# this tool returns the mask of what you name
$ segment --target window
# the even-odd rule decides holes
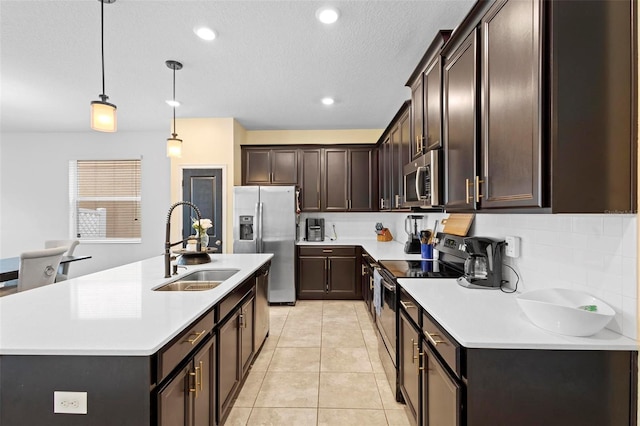
[[[69,163],[70,201],[70,227],[72,234],[81,241],[116,242],[141,242],[141,232],[140,207],[141,202],[140,189],[140,178],[141,160],[74,160]]]

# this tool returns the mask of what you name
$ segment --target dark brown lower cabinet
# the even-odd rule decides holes
[[[167,426],[184,425],[189,426],[211,426],[215,424],[214,390],[215,376],[214,368],[215,364],[215,337],[210,337],[198,352],[190,359],[185,367],[178,371],[175,375],[158,394],[158,426]]]
[[[420,401],[419,397],[420,379],[420,358],[419,354],[420,346],[420,334],[419,330],[413,322],[402,309],[400,309],[399,322],[399,349],[400,347],[399,362],[400,390],[405,401],[407,414],[412,424],[418,424]]]
[[[342,247],[331,246],[321,247],[305,247],[299,246],[298,250],[297,299],[342,299],[353,300],[362,298],[360,276],[360,259],[359,250],[356,246]]]
[[[242,304],[239,315],[240,353],[240,364],[242,367],[242,377],[247,373],[253,359],[254,353],[254,326],[255,296],[251,296],[247,301]]]
[[[461,410],[462,387],[455,378],[453,378],[434,353],[426,342],[423,340],[420,351],[421,357],[422,384],[421,407],[422,408],[421,423],[424,426],[430,425],[447,426],[460,426],[462,417]]]
[[[238,315],[234,315],[218,329],[219,352],[218,355],[218,414],[220,419],[224,419],[230,410],[233,395],[240,382],[240,376],[238,334],[238,323],[239,319]]]

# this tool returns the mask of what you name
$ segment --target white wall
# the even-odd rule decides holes
[[[93,132],[76,133],[2,133],[0,141],[0,258],[17,256],[23,251],[43,249],[45,239],[69,239],[68,172],[68,160],[87,159],[111,159],[142,158],[141,196],[142,200],[142,243],[132,244],[81,243],[76,249],[76,254],[91,255],[92,259],[72,264],[69,270],[71,277],[82,275],[158,255],[163,252],[166,214],[170,205],[170,162],[166,157],[165,144],[167,134],[156,132],[119,132],[112,134]]]
[[[521,237],[521,256],[516,259],[506,258],[506,264],[513,267],[521,277],[517,289],[521,292],[550,287],[570,288],[587,292],[611,305],[616,310],[616,317],[607,327],[630,338],[637,338],[637,307],[638,301],[637,278],[637,215],[600,215],[496,214],[478,213],[468,235],[502,238],[508,235]],[[405,243],[404,221],[408,213],[308,213],[301,215],[301,233],[305,217],[325,217],[326,237],[331,236],[331,226],[335,224],[339,239],[358,238],[375,239],[374,226],[377,221],[390,229],[395,240]],[[448,214],[425,212],[426,220],[419,229],[433,228],[434,221],[448,216]],[[514,285],[517,277],[506,266],[503,271],[505,279],[510,279],[510,286]]]

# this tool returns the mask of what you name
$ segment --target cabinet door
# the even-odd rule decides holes
[[[461,398],[462,392],[461,387],[456,380],[452,378],[438,360],[426,343],[422,342],[422,354],[423,378],[422,382],[423,386],[423,403],[422,424],[427,425],[450,426],[459,426],[461,421]]]
[[[411,143],[413,148],[411,154],[413,159],[423,154],[424,142],[424,121],[423,76],[419,75],[414,83],[411,87],[411,118],[412,130]]]
[[[215,382],[215,339],[210,338],[209,342],[194,356],[195,386],[193,394],[193,421],[190,423],[194,426],[211,426],[217,423],[214,420],[215,406],[214,402]]]
[[[300,181],[301,195],[300,206],[302,211],[309,212],[309,211],[316,212],[321,210],[321,149],[305,149],[300,152]]]
[[[401,197],[404,195],[403,180],[403,164],[401,167],[401,144],[400,146],[401,136],[400,127],[395,124],[390,133],[390,148],[391,162],[390,160],[391,190],[390,196],[391,202],[391,209],[394,210],[399,209],[402,203]]]
[[[368,149],[349,149],[349,197],[348,206],[350,211],[373,211],[377,197],[377,192],[374,186],[375,179],[374,178],[374,160],[375,150]]]
[[[406,403],[408,411],[413,417],[414,421],[411,423],[416,424],[418,420],[419,394],[419,335],[402,309],[400,310],[399,323],[399,344],[400,352],[399,356],[400,370],[400,388]]]
[[[481,209],[493,207],[542,207],[540,165],[541,149],[540,110],[542,102],[540,70],[540,4],[538,0],[503,0],[497,2],[482,20],[482,67],[483,87],[482,106],[482,174]]]
[[[188,379],[191,366],[189,365],[180,372],[175,377],[162,391],[158,393],[158,406],[159,426],[176,426],[181,425],[186,426],[189,404]]]
[[[324,211],[347,211],[348,187],[348,149],[325,149],[324,156],[325,165],[324,174],[324,185],[322,193]]]
[[[424,117],[425,121],[424,125],[425,129],[425,142],[426,150],[441,148],[442,144],[441,129],[441,105],[442,101],[441,90],[441,62],[439,54],[428,66],[424,74],[424,98],[425,112]]]
[[[255,297],[253,296],[241,306],[241,311],[240,315],[241,321],[239,322],[240,332],[240,364],[242,367],[242,377],[247,372],[253,358],[254,350],[254,338],[253,334],[254,330],[254,319]]]
[[[328,287],[328,293],[326,298],[331,299],[360,299],[359,283],[357,279],[357,262],[356,257],[329,257],[327,261]]]
[[[475,210],[474,193],[476,130],[476,35],[474,31],[446,61],[444,67],[444,133],[446,189],[446,209],[455,210]]]
[[[266,149],[247,149],[243,152],[245,153],[244,166],[244,185],[262,185],[271,183],[271,161],[270,150]]]
[[[299,269],[298,290],[298,299],[323,299],[326,292],[326,281],[327,283],[326,269],[327,257],[301,256],[298,260]]]
[[[398,131],[398,142],[392,146],[394,153],[394,165],[395,169],[393,172],[393,187],[392,191],[394,196],[392,210],[407,210],[403,207],[404,199],[404,166],[409,163],[411,159],[410,144],[410,117],[408,112],[402,115],[398,121],[397,127]]]
[[[387,211],[391,209],[391,172],[390,168],[391,164],[390,157],[391,142],[389,136],[387,136],[379,147],[378,149],[379,189],[379,210],[383,211]]]
[[[239,353],[239,312],[232,316],[218,329],[218,366],[217,371],[218,375],[218,414],[220,417],[218,420],[226,418],[226,415],[231,408],[232,396],[240,380]]]
[[[271,151],[272,160],[271,167],[271,184],[282,185],[298,185],[298,179],[297,150],[275,149]]]

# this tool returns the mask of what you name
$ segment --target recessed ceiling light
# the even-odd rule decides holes
[[[325,7],[317,10],[316,12],[316,16],[319,21],[325,24],[331,24],[337,21],[339,17],[339,13],[338,9],[331,7]]]
[[[167,100],[165,101],[169,106],[174,107],[178,107],[180,106],[180,102],[175,100]]]
[[[216,33],[211,29],[207,27],[198,27],[194,29],[195,34],[202,39],[208,41],[214,40],[216,37]]]
[[[321,102],[325,105],[333,105],[334,103],[334,99],[329,97],[326,97],[321,100]]]

